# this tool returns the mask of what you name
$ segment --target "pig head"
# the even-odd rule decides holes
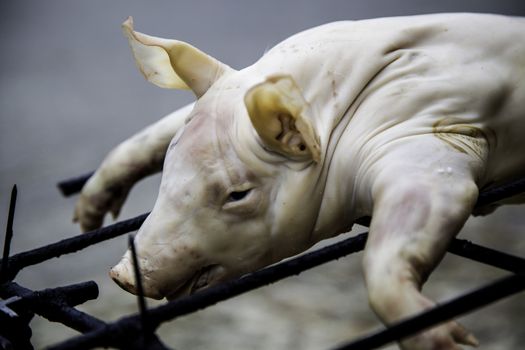
[[[136,236],[135,240],[146,296],[154,298],[175,298],[273,263],[304,250],[316,242],[313,232],[322,198],[320,187],[322,154],[320,141],[313,125],[312,111],[292,77],[287,75],[259,76],[256,71],[248,69],[236,71],[184,42],[156,38],[133,31],[131,18],[122,24],[138,66],[148,80],[160,87],[192,90],[198,99],[184,126],[173,139],[166,154],[158,197],[151,213]],[[130,254],[129,250],[117,265],[111,269],[110,276],[123,288],[133,293],[135,288]]]

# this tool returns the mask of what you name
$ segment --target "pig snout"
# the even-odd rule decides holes
[[[144,296],[155,299],[161,299],[165,297],[169,300],[192,294],[224,280],[229,276],[227,269],[220,265],[216,264],[210,264],[204,266],[186,271],[182,275],[166,276],[160,282],[147,275],[151,274],[141,268],[139,273],[142,277],[143,292]],[[133,294],[138,293],[132,261],[126,254],[119,263],[112,268],[109,272],[110,277],[123,289]]]
[[[123,289],[133,294],[138,294],[132,263],[125,255],[120,262],[112,268],[109,272],[110,277]],[[159,291],[151,285],[142,281],[144,296],[149,297],[155,299],[160,299],[163,297]]]

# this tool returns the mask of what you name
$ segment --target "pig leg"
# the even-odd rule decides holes
[[[171,140],[176,133],[184,124],[186,118],[193,108],[193,103],[168,115],[120,144],[107,155],[97,170],[84,186],[76,204],[73,221],[80,223],[81,228],[84,232],[98,228],[102,225],[105,214],[110,211],[116,219],[129,192],[134,184],[143,178],[161,171],[166,151]]]
[[[469,216],[477,199],[478,189],[474,181],[475,175],[480,173],[482,162],[479,157],[459,152],[432,136],[419,136],[401,146],[392,146],[385,155],[374,162],[370,186],[373,204],[373,214],[363,264],[371,307],[386,325],[433,307],[434,303],[421,293],[422,286],[429,274],[442,258],[451,240],[459,231]],[[477,346],[477,340],[456,322],[451,321],[402,341],[401,347],[408,350],[423,349],[461,349],[459,344]]]

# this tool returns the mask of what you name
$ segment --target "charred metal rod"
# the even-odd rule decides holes
[[[119,344],[120,346],[125,345],[125,348],[141,350],[170,350],[165,344],[164,345],[154,333],[154,329],[150,326],[149,317],[143,290],[142,279],[140,273],[139,261],[136,252],[133,235],[128,235],[128,246],[131,251],[134,273],[137,289],[137,297],[139,308],[141,330],[136,339],[127,339],[126,344]]]
[[[478,198],[476,205],[478,208],[513,196],[521,193],[525,193],[525,178],[522,178],[515,181],[487,190],[481,192]]]
[[[9,279],[13,279],[20,270],[25,267],[37,264],[50,259],[78,251],[105,240],[111,239],[126,233],[137,230],[142,224],[149,214],[148,213],[129,219],[89,232],[69,238],[38,248],[17,254],[9,258],[8,275]]]
[[[453,254],[459,256],[488,265],[512,272],[517,273],[521,271],[525,271],[525,259],[475,244],[467,240],[454,238],[447,249],[448,252]],[[370,222],[368,217],[357,219],[356,223],[365,226],[369,226]]]
[[[480,208],[486,205],[492,204],[502,200],[513,196],[518,194],[525,193],[525,177],[512,182],[490,189],[482,191],[479,195],[476,203],[474,208]],[[368,217],[362,217],[356,220],[355,224],[356,223],[363,226],[370,227],[371,217],[367,216]]]
[[[508,271],[516,273],[525,272],[525,259],[489,248],[478,245],[466,240],[458,239],[454,239],[448,247],[448,252],[465,258]]]
[[[14,282],[9,282],[1,285],[0,293],[0,297],[5,298],[9,298],[13,296],[21,297],[23,299],[16,300],[15,303],[34,303],[39,302],[42,300],[49,300],[53,302],[62,302],[70,306],[75,306],[97,298],[99,293],[97,284],[93,281],[90,281],[62,287],[45,289],[40,291],[33,291],[23,287]]]
[[[28,306],[32,311],[53,322],[59,322],[80,332],[88,332],[105,326],[104,322],[92,316],[82,312],[72,307],[88,300],[96,299],[98,296],[98,287],[95,282],[91,281],[52,289],[47,289],[40,291],[32,291],[13,282],[5,283],[0,290],[0,297],[7,298],[14,296],[18,296],[22,299],[13,303],[12,307],[16,310],[16,307],[24,307]]]
[[[441,304],[425,312],[401,321],[392,325],[386,329],[372,333],[352,342],[338,347],[333,350],[362,350],[375,349],[429,328],[437,324],[487,305],[498,300],[525,290],[525,274],[516,274],[501,279],[488,285]]]
[[[165,304],[149,310],[149,322],[155,330],[161,323],[196,311],[257,288],[270,284],[290,276],[299,274],[303,271],[352,253],[362,250],[366,241],[366,234],[361,234],[340,242],[263,269],[235,280],[211,287],[191,295]],[[140,326],[140,315],[131,315],[110,324],[106,328],[97,330],[68,340],[50,348],[55,350],[62,349],[88,349],[99,346],[109,345],[120,337],[129,337],[132,329],[136,331]]]
[[[138,258],[136,252],[134,241],[134,237],[130,234],[128,237],[128,245],[131,252],[133,265],[134,275],[136,283],[137,289],[137,297],[141,322],[143,333],[145,340],[152,334],[152,330],[149,325],[148,318],[148,312],[144,295],[141,275],[140,274],[140,270]]]
[[[13,224],[16,204],[17,194],[17,187],[15,184],[12,189],[8,214],[8,219],[7,221],[5,238],[3,250],[3,255],[0,273],[0,282],[8,281],[8,274],[9,258],[11,242],[13,235]]]
[[[81,191],[81,190],[84,185],[88,180],[95,172],[91,172],[86,174],[59,182],[57,185],[63,196],[67,197],[75,194]]]

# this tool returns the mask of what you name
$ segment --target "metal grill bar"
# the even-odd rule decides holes
[[[525,259],[475,244],[466,240],[454,239],[448,248],[448,252],[472,260],[515,273],[525,272]]]
[[[65,180],[61,181],[56,185],[59,189],[63,196],[68,197],[77,193],[81,191],[82,188],[89,179],[94,173],[94,171],[72,178]]]
[[[153,333],[153,330],[149,323],[149,317],[146,303],[144,295],[142,282],[142,278],[140,274],[140,270],[138,258],[136,252],[133,236],[129,234],[128,239],[128,246],[131,251],[133,266],[136,288],[137,286],[137,299],[139,308],[141,325],[143,334],[146,341]]]
[[[53,322],[59,322],[71,328],[81,332],[86,332],[94,330],[104,326],[104,322],[92,316],[82,312],[72,307],[98,297],[98,287],[95,282],[91,281],[68,286],[34,292],[13,282],[6,283],[0,287],[0,297],[6,299],[15,296],[23,298],[15,303],[27,308],[47,319]],[[16,310],[16,304],[12,307]]]
[[[500,201],[525,192],[525,177],[506,184],[493,188],[486,190],[481,192],[476,203],[476,207],[480,207]]]
[[[69,238],[38,248],[17,254],[9,258],[8,277],[12,280],[22,268],[40,263],[53,258],[66,254],[73,253],[106,240],[111,239],[126,233],[137,230],[142,224],[149,214],[149,212],[130,219],[89,232]]]
[[[12,189],[9,208],[4,245],[3,252],[3,256],[1,264],[0,275],[0,282],[8,281],[8,273],[9,261],[8,259],[10,252],[11,241],[13,236],[13,226],[14,218],[17,196],[17,187],[15,184]]]

